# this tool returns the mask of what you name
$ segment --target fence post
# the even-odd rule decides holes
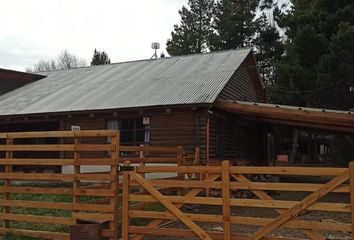
[[[76,151],[74,151],[74,167],[73,171],[75,178],[74,178],[72,187],[73,189],[73,205],[81,204],[80,203],[80,195],[77,195],[78,191],[79,192],[81,185],[80,179],[76,176],[79,175],[81,172],[81,167],[77,163],[79,160],[81,156],[80,152]],[[81,139],[77,137],[74,138],[74,145],[76,150],[77,145],[79,145],[81,141]],[[73,212],[79,212],[79,210],[73,209]],[[77,219],[74,219],[76,223],[77,225]]]
[[[352,234],[354,237],[354,161],[351,161],[349,165],[350,183],[350,189],[351,207],[351,214],[352,230]]]
[[[222,190],[223,210],[224,234],[223,239],[226,240],[230,240],[231,238],[231,227],[230,220],[231,216],[230,201],[230,162],[228,161],[223,161],[222,164]]]
[[[115,145],[115,150],[110,152],[111,159],[114,163],[111,167],[111,173],[110,171],[111,176],[115,176],[113,181],[111,181],[111,189],[115,194],[115,196],[110,200],[110,204],[113,205],[114,212],[114,216],[113,221],[110,222],[110,230],[114,232],[113,238],[114,240],[118,239],[118,216],[119,206],[118,208],[119,200],[119,174],[118,167],[120,155],[120,132],[116,131],[115,135],[111,139],[111,144]]]
[[[141,159],[139,165],[140,167],[144,167],[145,165],[145,152],[143,151],[139,151],[139,158]],[[141,186],[139,191],[141,192],[144,192],[144,188],[142,187]],[[141,174],[144,179],[145,177],[145,173],[143,173]],[[140,147],[144,147],[144,144],[140,144]]]
[[[123,178],[122,205],[122,240],[128,240],[129,238],[129,183],[130,179],[129,172],[127,171],[123,171]],[[130,162],[126,162],[122,165],[125,166],[130,166]]]
[[[12,157],[13,159],[13,152],[7,149],[6,154],[6,161],[11,160]],[[11,173],[13,169],[13,166],[11,165],[5,165],[5,170],[4,168],[5,173]],[[14,140],[8,137],[6,139],[6,146],[14,144]],[[5,180],[4,186],[6,187],[10,187],[11,185],[11,180]],[[7,200],[11,199],[11,194],[8,192],[6,192],[4,196],[5,199]],[[4,228],[8,228],[9,226],[9,221],[5,220],[4,219],[3,226]],[[9,213],[10,208],[8,207],[3,207],[3,213]]]
[[[184,155],[184,151],[183,147],[179,146],[178,145],[179,152],[177,152],[177,166],[179,167],[185,165],[184,162],[184,158],[183,153]],[[179,180],[185,180],[185,174],[183,173],[178,173],[177,176]],[[183,187],[181,190],[181,187],[178,191],[178,193],[181,197],[182,196],[185,194],[185,190]]]

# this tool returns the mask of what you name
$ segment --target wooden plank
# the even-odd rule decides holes
[[[129,188],[130,176],[128,172],[124,170],[123,175],[123,180],[122,199],[122,240],[128,240],[129,238],[129,223],[130,219],[129,212],[129,193],[130,195]],[[130,165],[129,162],[125,162],[124,165],[124,166],[128,166]]]
[[[265,208],[276,209],[286,209],[290,208],[300,201],[277,200],[269,199],[271,200],[261,199],[240,199],[230,198],[230,206],[251,207]],[[174,196],[164,196],[173,203],[178,204],[187,204],[210,205],[222,205],[222,198],[210,197],[196,197]],[[333,203],[321,202],[317,202],[310,206],[306,210],[313,211],[318,211],[341,212],[351,212],[351,205],[344,203]],[[155,198],[150,195],[130,194],[129,201],[138,202],[150,203],[154,203],[158,202]]]
[[[71,195],[92,196],[113,197],[114,193],[109,190],[101,189],[78,189],[73,192],[73,190],[68,188],[52,188],[30,187],[0,187],[0,193],[18,193],[39,194],[45,194],[66,195]]]
[[[20,158],[16,158],[18,159],[12,158],[14,159],[0,159],[0,165],[43,165],[50,166],[71,165],[114,165],[115,161],[110,160],[112,159],[102,158],[93,158],[79,159],[75,161],[73,160],[75,159],[36,159]]]
[[[230,168],[230,162],[228,161],[223,161],[222,164],[222,199],[223,219],[224,224],[223,222],[224,238],[226,240],[230,240],[231,238],[231,227],[230,220],[231,216],[230,197],[230,178],[229,174]]]
[[[80,131],[51,131],[29,132],[22,132],[4,133],[0,133],[0,138],[13,138],[11,139],[20,138],[48,138],[55,137],[53,138],[66,137],[111,137],[116,135],[116,130],[82,130]]]
[[[74,192],[80,189],[80,179],[75,179],[73,182],[72,189],[73,187],[73,192]],[[76,195],[73,195],[72,202],[73,206],[75,204],[79,204],[80,202],[80,196]],[[80,174],[80,165],[75,164],[74,167],[74,175],[76,175]],[[76,151],[74,153],[74,162],[76,162],[80,157],[80,153]],[[75,137],[74,140],[74,144],[76,147],[79,143],[80,145],[80,138]],[[74,209],[72,212],[72,216],[77,223],[78,219],[73,215],[78,212],[78,211]]]
[[[230,190],[263,190],[286,191],[293,191],[297,192],[299,191],[308,192],[312,192],[316,191],[325,184],[289,183],[283,183],[261,182],[242,183],[236,182],[230,182]],[[209,183],[201,181],[191,180],[168,180],[162,179],[164,180],[149,180],[149,184],[150,183],[155,187],[176,187],[186,188],[184,187],[193,188],[210,188],[221,189],[221,183],[220,181]],[[349,185],[342,185],[334,189],[333,192],[342,193],[349,193]],[[138,184],[134,181],[131,181],[131,186],[135,186]]]
[[[352,233],[354,237],[354,162],[352,162],[354,161],[350,162],[349,167],[350,185],[350,191],[351,211]]]
[[[118,187],[119,189],[118,181],[119,183],[118,167],[120,151],[120,133],[117,131],[115,135],[111,138],[111,143],[115,145],[115,149],[114,150],[110,152],[110,160],[115,163],[111,165],[111,171],[110,173],[113,178],[111,182],[110,190],[115,194],[113,198],[110,199],[110,205],[114,210],[113,214],[113,218],[109,223],[109,229],[114,233],[110,240],[114,240],[118,239],[118,206],[119,202],[118,198],[119,194]]]
[[[5,169],[4,170],[5,174],[7,174],[11,173],[13,169],[12,165],[4,165]],[[6,161],[9,160],[11,160],[13,156],[13,152],[11,151],[7,151],[5,155],[6,155]],[[6,187],[10,187],[11,185],[11,180],[7,180],[7,178],[4,182],[4,186]],[[6,145],[14,144],[13,143],[13,139],[7,138],[6,141]],[[9,193],[5,193],[4,196],[5,199],[8,200],[11,198],[11,194]],[[9,227],[9,225],[8,221],[5,220],[3,223],[3,227],[5,228]],[[7,213],[11,210],[7,207],[4,207],[2,212],[5,213]]]
[[[81,159],[77,159],[74,164],[81,165],[111,165],[111,166],[116,164],[116,159],[106,158],[79,158]]]
[[[133,164],[134,163],[142,163],[140,162],[149,163],[177,163],[179,160],[179,158],[175,157],[138,157],[140,158],[136,157],[136,158],[125,157],[124,156],[123,161],[128,161]]]
[[[69,165],[73,165],[74,161],[73,159],[26,159],[17,159],[11,158],[13,159],[0,159],[0,165],[23,165],[30,166],[34,165],[41,166],[39,165],[52,166]]]
[[[306,230],[310,227],[312,229],[319,230],[336,231],[351,232],[351,224],[343,223],[333,223],[313,221],[301,220],[291,220],[287,222],[281,227],[291,229],[302,229]],[[145,211],[139,210],[133,210],[129,211],[131,218],[156,219],[171,220],[177,220],[177,217],[170,213],[166,212]],[[275,218],[244,217],[241,216],[231,216],[229,221],[233,224],[247,225],[264,226],[272,222]],[[221,223],[225,222],[222,215],[202,214],[197,214],[185,213],[190,219],[196,222],[202,222]]]
[[[264,226],[260,229],[248,239],[258,240],[262,238],[269,233],[278,227],[282,225],[312,204],[322,197],[330,192],[335,188],[341,184],[349,179],[349,169],[347,169],[341,174],[334,178],[322,187],[317,191],[312,193],[287,211],[279,215],[275,220]]]
[[[280,191],[292,191],[299,192],[297,191],[306,192],[312,192],[316,191],[321,188],[324,184],[299,183],[294,183],[262,182],[250,182],[246,184],[245,183],[237,182],[231,182],[229,187],[233,190],[239,190],[237,189],[246,190],[259,190]],[[342,193],[349,193],[350,189],[349,190],[349,185],[346,184],[339,186],[331,192]]]
[[[175,147],[164,147],[146,146],[120,146],[120,151],[133,152],[141,152],[139,151],[148,152],[173,153],[183,152],[185,150]]]
[[[30,145],[21,144],[17,145],[0,145],[0,151],[27,151],[25,152],[39,151],[43,152],[50,151],[83,151],[87,152],[104,151],[111,151],[115,149],[115,146],[111,144],[82,144],[78,145],[68,144],[38,144]]]
[[[149,183],[139,175],[138,174],[134,172],[130,172],[129,175],[134,179],[142,186],[162,204],[182,222],[194,232],[199,238],[204,239],[211,240],[211,237],[203,230],[196,224],[192,221],[172,203],[164,198],[164,196]]]
[[[170,180],[158,179],[156,180],[149,180],[149,183],[153,185],[155,187],[162,187],[166,188],[170,187],[177,188],[210,188],[221,189],[222,187],[222,182],[220,181],[215,182],[211,182],[195,180],[181,180],[175,179],[177,180]],[[137,181],[132,181],[130,186],[134,186],[137,185]]]
[[[32,222],[39,223],[52,224],[69,225],[73,225],[77,223],[71,218],[57,217],[38,215],[31,215],[19,214],[5,213],[1,213],[0,215],[0,219],[2,220],[19,221]]]
[[[59,209],[68,210],[75,209],[73,210],[89,211],[94,209],[95,211],[102,212],[113,212],[113,208],[109,205],[99,204],[91,204],[85,203],[75,204],[63,202],[50,202],[36,201],[14,200],[10,200],[0,199],[0,206],[14,207],[31,208],[53,209]]]
[[[76,189],[73,193],[73,195],[88,196],[94,196],[111,197],[115,197],[116,195],[117,194],[113,191],[109,189],[89,189],[79,188],[81,189]]]
[[[26,230],[21,229],[5,228],[0,228],[0,234],[12,234],[18,236],[22,236],[38,238],[50,239],[61,240],[69,240],[70,238],[69,233],[61,233],[44,231]]]
[[[64,188],[51,188],[33,187],[0,187],[0,193],[19,193],[38,194],[46,194],[65,195],[69,195],[73,194],[73,193],[72,189]]]
[[[263,174],[286,175],[290,175],[313,176],[336,176],[342,174],[347,169],[343,168],[324,168],[302,167],[249,167],[240,166],[236,167],[230,167],[230,173],[235,174]],[[207,172],[212,173],[221,173],[221,168],[217,166],[185,166],[181,167],[173,166],[156,166],[158,167],[150,166],[146,166],[144,167],[137,167],[137,171],[142,173],[143,172],[147,173],[150,172],[165,172],[188,173],[203,173]]]
[[[114,213],[114,208],[112,205],[106,204],[99,204],[98,202],[92,203],[85,203],[79,202],[81,203],[72,204],[72,207],[70,207],[74,210],[87,211],[91,211],[93,210],[97,212],[108,213]]]
[[[151,166],[139,167],[140,166],[136,167],[136,171],[140,173],[154,173],[165,172],[184,173],[203,173],[207,172],[213,174],[217,173],[221,173],[221,167],[219,166],[169,166]]]
[[[23,180],[38,180],[59,181],[63,181],[84,180],[89,180],[104,181],[108,181],[113,180],[114,177],[109,174],[94,174],[88,173],[76,174],[72,174],[40,173],[0,173],[0,179],[4,179]]]
[[[348,169],[344,168],[328,168],[306,167],[253,167],[249,167],[240,166],[236,167],[231,167],[230,172],[232,174],[263,174],[286,175],[291,175],[312,176],[336,176],[342,174]]]
[[[73,207],[71,203],[59,202],[48,202],[34,201],[14,200],[10,200],[0,199],[0,206],[14,207],[33,208],[55,209],[72,209],[72,207]]]

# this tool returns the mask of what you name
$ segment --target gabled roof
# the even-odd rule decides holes
[[[69,112],[91,110],[118,109],[125,108],[159,106],[187,104],[212,104],[231,77],[250,53],[252,49],[241,49],[203,54],[189,55],[185,56],[128,62],[88,67],[44,73],[47,77],[8,93],[0,97],[0,115],[11,115],[45,113]]]

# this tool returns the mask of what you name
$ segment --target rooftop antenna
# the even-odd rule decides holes
[[[157,54],[157,50],[160,49],[160,44],[158,42],[154,42],[151,44],[151,48],[155,50],[155,51],[154,55],[150,58],[150,60],[155,57],[156,60],[158,58]]]

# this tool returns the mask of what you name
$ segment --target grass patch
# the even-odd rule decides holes
[[[73,200],[73,196],[69,195],[43,194],[19,193],[10,193],[10,199],[15,200],[31,201],[40,202],[54,202],[71,203]],[[21,221],[8,221],[9,227],[14,229],[29,230],[41,231],[56,232],[60,232],[69,233],[69,226],[65,225],[50,224],[44,223],[37,223]],[[72,210],[53,209],[37,208],[9,207],[9,213],[29,215],[57,217],[70,218]],[[21,187],[26,187],[61,188],[70,188],[71,186],[64,184],[52,184],[48,183],[46,184],[21,184]],[[16,236],[11,234],[7,234],[0,237],[0,239],[9,240],[42,240],[43,238],[26,237],[22,236]],[[104,197],[90,196],[80,196],[80,202],[90,202],[96,200],[102,199]],[[0,199],[4,199],[6,194],[0,194]],[[4,207],[0,207],[0,211],[3,211]],[[0,226],[3,224],[0,220]],[[96,209],[92,209],[93,213]]]

